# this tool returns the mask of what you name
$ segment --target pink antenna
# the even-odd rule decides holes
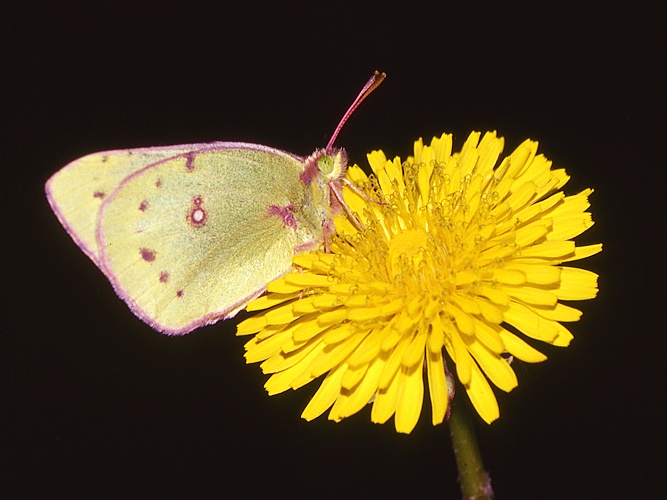
[[[347,120],[366,97],[380,85],[384,80],[387,75],[376,70],[373,75],[364,86],[352,104],[343,116],[333,134],[326,148],[327,151],[329,151],[343,126]]]

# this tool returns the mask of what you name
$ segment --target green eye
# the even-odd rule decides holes
[[[332,156],[323,156],[318,159],[318,170],[325,176],[329,176],[332,172],[334,168],[334,162]]]

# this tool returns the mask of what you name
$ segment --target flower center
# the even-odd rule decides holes
[[[425,231],[417,229],[413,229],[405,231],[394,236],[390,242],[388,254],[388,262],[391,274],[394,276],[401,275],[407,272],[413,272],[417,270],[421,262],[423,261],[427,243],[427,235]]]

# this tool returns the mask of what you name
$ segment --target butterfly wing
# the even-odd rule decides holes
[[[88,155],[72,162],[53,175],[48,181],[45,189],[48,201],[59,220],[76,243],[100,267],[100,262],[96,239],[96,230],[99,210],[103,203],[125,178],[147,166],[177,155],[207,147],[214,147],[223,143],[213,143],[149,148],[142,148],[101,152]]]
[[[183,334],[195,328],[233,315],[249,301],[264,290],[266,283],[290,270],[294,250],[322,240],[322,226],[302,216],[306,193],[300,175],[303,169],[303,159],[287,153],[262,146],[239,143],[223,143],[215,146],[179,154],[146,166],[127,176],[100,206],[96,234],[96,245],[100,266],[109,278],[119,296],[125,300],[136,315],[158,330],[168,334]]]

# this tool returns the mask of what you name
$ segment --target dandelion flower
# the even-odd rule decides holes
[[[318,251],[294,256],[295,270],[268,285],[268,293],[249,304],[248,310],[264,310],[238,325],[238,335],[255,334],[245,347],[247,363],[262,362],[261,369],[270,376],[265,386],[270,395],[299,388],[324,375],[323,381],[301,416],[310,421],[329,409],[329,418],[337,422],[356,413],[372,402],[371,421],[382,424],[394,416],[397,432],[410,433],[420,417],[427,382],[434,426],[446,418],[451,395],[446,374],[455,373],[480,417],[489,424],[500,416],[491,383],[504,392],[517,386],[516,374],[505,358],[509,355],[531,364],[547,359],[527,339],[567,347],[573,336],[562,323],[577,321],[582,313],[560,301],[591,299],[597,294],[597,274],[563,264],[599,253],[602,245],[576,246],[572,239],[593,225],[588,203],[591,188],[569,197],[559,190],[570,179],[563,169],[551,170],[551,162],[536,153],[538,143],[527,140],[496,166],[504,141],[493,133],[471,133],[460,152],[452,153],[452,136],[445,134],[425,146],[421,139],[414,144],[414,154],[405,161],[387,159],[381,150],[367,155],[373,174],[369,177],[356,165],[348,169],[347,178],[369,194],[365,197],[346,188],[345,201],[364,227],[360,229],[345,216],[336,217],[336,235],[331,241],[329,253]]]

